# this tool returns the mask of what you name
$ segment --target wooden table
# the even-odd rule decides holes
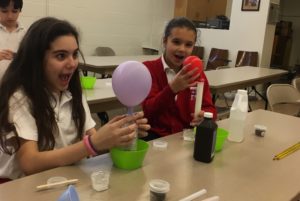
[[[258,84],[267,83],[278,79],[287,73],[287,71],[275,69],[262,68],[254,67],[237,67],[239,68],[221,69],[222,70],[206,71],[205,73],[208,79],[210,86],[211,93],[214,95],[218,93],[221,93],[232,90],[241,89]],[[92,112],[97,112],[106,111],[110,109],[114,109],[118,108],[123,107],[117,99],[112,89],[111,83],[111,79],[97,79],[94,90],[85,90],[85,94],[86,94],[89,105]]]
[[[136,61],[143,62],[148,60],[152,60],[156,59],[160,57],[160,55],[137,55],[133,56],[86,56],[85,59],[85,65],[82,63],[84,63],[82,60],[79,65],[79,66],[82,70],[89,71],[102,74],[111,74],[118,65],[126,61]]]
[[[260,84],[267,84],[271,82],[279,79],[288,73],[288,71],[278,69],[274,69],[258,67],[246,66],[242,66],[244,67],[228,68],[217,70],[205,71],[205,73],[209,82],[211,92],[213,96],[213,102],[217,101],[216,100],[216,94],[230,91],[240,89],[244,89],[248,87],[252,87],[255,91],[261,98],[265,100],[265,109],[267,109],[268,102],[266,97],[257,91],[253,86]]]
[[[116,109],[124,107],[119,101],[116,97],[113,91],[111,79],[97,79],[95,84],[94,89],[87,89],[83,90],[83,92],[87,99],[88,104],[90,108],[91,113],[93,113],[105,111],[113,109]]]
[[[208,71],[204,71],[207,77],[209,82],[211,93],[215,94],[217,93],[221,93],[233,90],[242,89],[250,86],[254,86],[260,84],[266,83],[277,80],[288,73],[287,71],[278,69],[274,69],[258,67],[245,66],[243,67],[230,68]]]
[[[192,156],[193,152],[193,142],[183,141],[181,132],[161,139],[168,141],[168,150],[154,150],[151,144],[142,168],[131,171],[122,170],[112,167],[110,181],[110,188],[102,192],[97,192],[92,189],[89,177],[89,173],[101,167],[111,167],[109,154],[82,161],[79,165],[57,168],[0,185],[0,200],[10,201],[21,200],[39,201],[44,200],[56,200],[67,187],[38,192],[34,190],[35,186],[45,183],[48,178],[54,176],[63,176],[69,178],[77,178],[81,181],[75,185],[81,200],[100,200],[121,201],[149,200],[149,191],[148,182],[152,179],[164,179],[170,183],[171,189],[167,196],[168,201],[178,200],[199,190],[204,188],[208,191],[206,195],[197,200],[216,195],[220,196],[220,200],[229,201],[270,201],[276,201],[289,200],[300,191],[299,181],[300,177],[300,151],[294,153],[285,158],[278,161],[272,161],[273,156],[300,140],[300,118],[262,110],[258,110],[249,113],[245,125],[245,140],[241,143],[235,143],[226,141],[222,151],[215,154],[214,160],[208,164],[195,161]],[[266,137],[257,137],[254,133],[254,124],[261,124],[267,127]],[[218,121],[219,127],[228,128],[228,120]]]

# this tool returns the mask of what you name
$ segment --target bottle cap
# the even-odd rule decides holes
[[[209,112],[205,112],[204,115],[205,118],[213,118],[213,113]]]

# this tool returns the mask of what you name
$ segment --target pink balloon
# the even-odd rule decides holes
[[[151,87],[152,81],[150,73],[145,65],[139,62],[135,61],[127,61],[122,63],[117,67],[113,73],[112,78],[112,85],[114,92],[121,103],[128,107],[132,107],[138,105],[146,98],[150,91]]]

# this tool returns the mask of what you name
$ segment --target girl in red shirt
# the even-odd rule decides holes
[[[194,46],[197,39],[197,31],[193,23],[189,19],[182,17],[171,19],[171,21],[166,26],[163,39],[164,52],[162,56],[156,60],[144,62],[151,74],[152,78],[152,87],[148,96],[142,104],[145,115],[148,119],[151,126],[151,129],[145,140],[150,140],[175,133],[180,132],[185,128],[190,128],[199,125],[203,118],[204,112],[212,112],[214,115],[214,119],[216,119],[216,110],[212,100],[207,79],[204,73],[199,74],[196,69],[188,71],[188,65],[183,66],[183,62],[185,58],[191,55]],[[195,86],[200,76],[204,82],[202,108],[200,112],[194,116],[189,108],[191,95],[190,92],[190,87]]]

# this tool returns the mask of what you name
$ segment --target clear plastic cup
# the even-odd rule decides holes
[[[58,182],[62,182],[67,180],[67,178],[60,176],[54,176],[56,177],[52,177],[47,180],[47,184],[57,183]]]
[[[149,182],[150,190],[150,201],[164,201],[166,200],[166,196],[170,189],[170,184],[166,181],[159,179],[154,179]]]
[[[109,184],[110,172],[109,170],[100,170],[93,172],[91,175],[92,186],[94,190],[99,191],[103,191],[108,189],[109,188]]]
[[[186,141],[195,141],[195,133],[194,129],[183,129],[183,139]]]

